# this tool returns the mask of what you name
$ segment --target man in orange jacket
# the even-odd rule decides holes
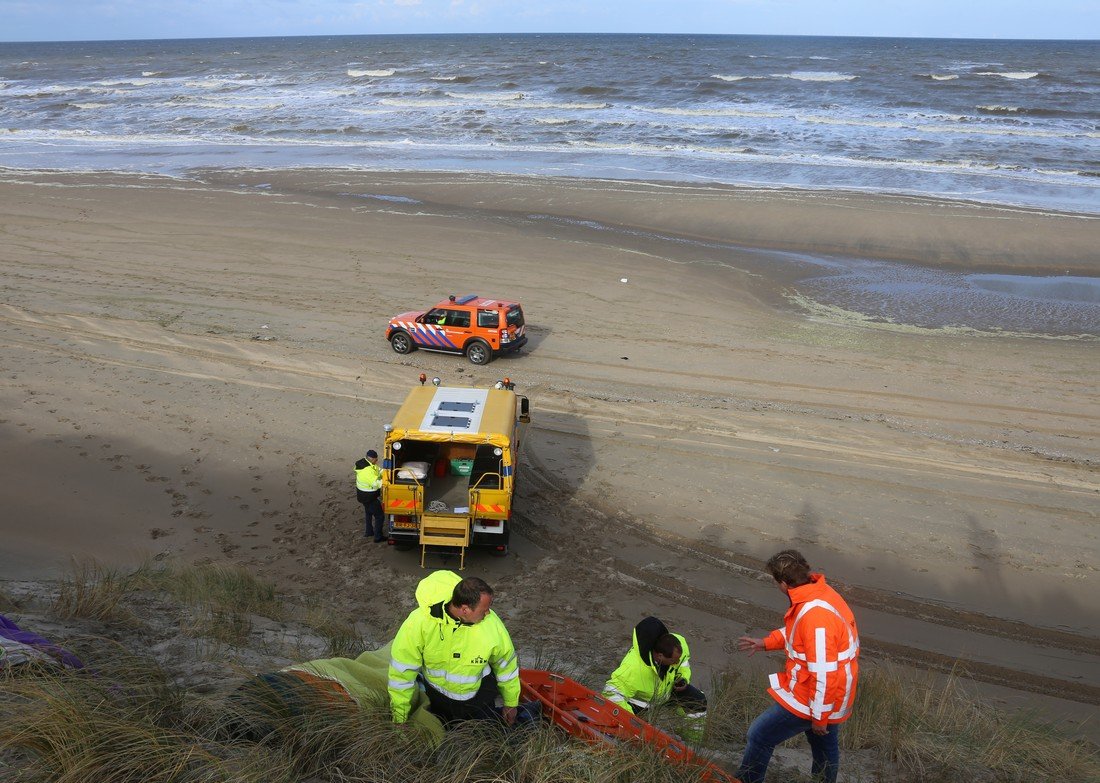
[[[785,673],[771,675],[768,692],[776,702],[755,719],[748,731],[746,747],[737,776],[743,783],[762,783],[774,748],[782,742],[804,732],[813,752],[812,774],[826,783],[835,783],[839,765],[839,725],[850,716],[855,697],[858,674],[859,639],[854,616],[844,599],[827,584],[823,574],[813,573],[804,557],[797,550],[784,550],[770,558],[765,567],[792,603],[784,618],[784,625],[764,638],[739,637],[738,648],[751,653],[784,649],[787,657]]]

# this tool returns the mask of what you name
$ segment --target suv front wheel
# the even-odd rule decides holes
[[[466,355],[470,362],[476,365],[486,365],[492,360],[492,350],[488,343],[479,339],[471,341],[467,346]]]
[[[413,350],[414,345],[409,334],[403,331],[395,331],[390,340],[393,350],[399,354],[408,354]]]

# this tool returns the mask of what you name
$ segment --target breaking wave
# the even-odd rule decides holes
[[[787,74],[772,74],[772,78],[780,78],[791,79],[799,81],[816,82],[831,82],[850,81],[859,78],[855,75],[829,71],[794,71]]]
[[[1040,75],[1039,72],[994,72],[984,71],[974,74],[981,76],[996,76],[1013,80],[1023,80],[1035,78]]]
[[[354,78],[371,77],[385,77],[392,76],[396,73],[395,69],[357,70],[359,69],[347,69],[347,75]]]

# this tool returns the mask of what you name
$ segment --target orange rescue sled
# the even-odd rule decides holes
[[[620,740],[643,742],[656,747],[672,762],[695,765],[701,768],[700,779],[709,783],[740,783],[736,779],[714,764],[696,755],[682,742],[568,677],[543,670],[520,669],[522,698],[539,702],[545,715],[555,724],[574,736],[593,744],[614,743]]]

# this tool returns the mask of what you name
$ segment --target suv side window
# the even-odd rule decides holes
[[[469,328],[470,324],[470,314],[468,310],[447,310],[447,325],[459,328]]]
[[[497,310],[478,310],[478,327],[496,329],[499,323],[499,318]]]

